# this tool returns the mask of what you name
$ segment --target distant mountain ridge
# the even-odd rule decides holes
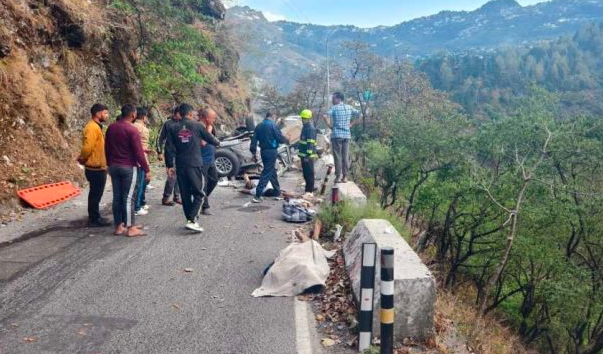
[[[227,11],[226,22],[241,44],[241,65],[243,69],[252,71],[261,79],[273,83],[283,91],[290,90],[297,77],[323,63],[325,59],[325,42],[328,35],[332,44],[333,57],[337,56],[336,43],[352,40],[360,40],[371,44],[377,54],[389,57],[393,56],[415,58],[441,52],[460,52],[470,50],[489,50],[505,46],[526,45],[533,42],[552,39],[575,32],[588,23],[603,22],[603,0],[555,0],[530,6],[523,7],[514,0],[493,0],[474,11],[443,11],[435,15],[419,18],[390,27],[382,26],[367,29],[350,26],[327,26],[297,23],[285,21],[269,22],[261,12],[245,7],[233,7]]]

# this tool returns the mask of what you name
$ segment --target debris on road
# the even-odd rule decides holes
[[[326,281],[325,289],[321,294],[307,295],[307,301],[312,301],[318,328],[322,335],[327,335],[332,339],[337,339],[335,345],[343,343],[345,345],[355,342],[354,331],[358,324],[357,319],[357,311],[348,276],[346,271],[344,258],[341,249],[341,242],[329,243],[324,247],[337,249],[336,254],[328,261],[331,271]]]
[[[184,272],[189,273],[193,272],[194,271],[193,268],[186,268],[185,267]]]
[[[223,187],[228,187],[230,184],[229,180],[226,178],[224,177],[220,179],[218,183],[218,186]]]
[[[336,242],[340,239],[343,228],[344,227],[338,224],[334,227],[336,227],[336,229],[334,233],[334,241]]]
[[[175,308],[175,309],[180,311],[181,309],[181,307],[177,304],[172,304],[173,308]]]
[[[331,347],[337,344],[338,343],[334,340],[330,338],[324,338],[321,340],[321,344],[325,347]]]
[[[312,205],[308,202],[304,200],[300,199],[289,199],[283,204],[281,216],[282,220],[293,223],[302,223],[310,221],[314,219],[316,212],[314,209],[311,209]]]
[[[36,341],[36,339],[37,338],[33,337],[29,336],[31,337],[26,337],[25,336],[24,341],[28,343],[32,343]]]
[[[317,219],[314,224],[312,239],[317,240],[321,237],[320,236],[322,228],[322,221],[319,219]]]

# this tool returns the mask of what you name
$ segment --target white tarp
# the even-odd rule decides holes
[[[309,288],[318,285],[324,286],[329,274],[330,270],[327,259],[333,257],[334,251],[326,251],[317,241],[312,240],[302,243],[294,243],[283,249],[268,272],[263,279],[261,287],[255,290],[251,295],[255,297],[270,296],[295,296],[300,294]]]

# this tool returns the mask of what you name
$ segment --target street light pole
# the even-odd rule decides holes
[[[327,92],[326,90],[327,96],[327,101],[330,96],[330,68],[329,49],[329,40],[331,33],[327,33],[326,44],[326,60],[327,80]]]

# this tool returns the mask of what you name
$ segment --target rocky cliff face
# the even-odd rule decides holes
[[[82,171],[74,162],[80,146],[80,130],[89,117],[88,108],[95,102],[107,103],[112,109],[112,116],[116,115],[118,106],[127,102],[141,103],[140,84],[136,69],[143,53],[139,44],[139,18],[134,14],[122,11],[114,4],[124,1],[94,0],[0,0],[0,202],[14,200],[15,191],[20,188],[67,179],[81,181]],[[227,122],[233,122],[233,117],[245,109],[245,91],[238,79],[237,67],[238,55],[232,48],[216,43],[221,54],[208,59],[205,68],[197,68],[206,72],[209,79],[194,89],[196,104],[212,104]],[[199,22],[197,28],[216,41],[220,36],[218,26],[209,17],[220,17],[220,1],[210,1],[197,11],[207,11],[207,23]],[[155,102],[159,110],[168,108],[176,102],[167,100]]]

